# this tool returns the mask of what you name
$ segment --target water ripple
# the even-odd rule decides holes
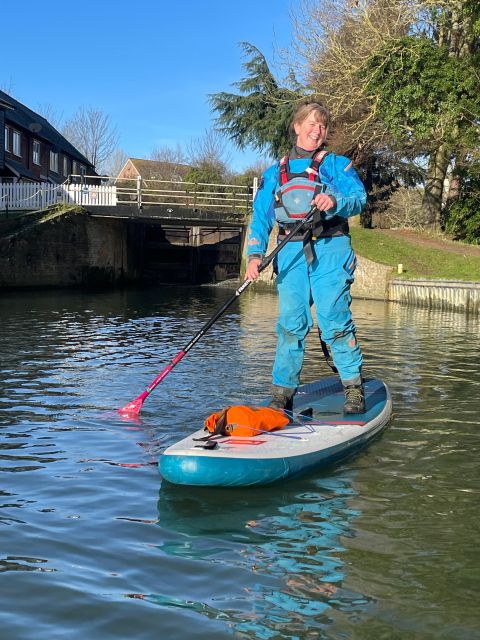
[[[365,359],[365,375],[386,379],[394,397],[395,418],[388,430],[367,451],[337,467],[282,485],[251,490],[190,490],[161,483],[156,460],[166,446],[200,426],[206,415],[228,404],[260,401],[267,393],[275,344],[276,295],[249,289],[233,310],[220,319],[146,401],[137,421],[125,421],[115,410],[139,395],[232,293],[226,288],[185,288],[179,293],[176,288],[91,294],[80,292],[11,293],[0,299],[2,326],[0,396],[0,519],[3,557],[0,567],[8,576],[2,604],[2,637],[29,639],[72,635],[101,639],[128,637],[149,640],[157,636],[182,640],[195,629],[195,640],[235,638],[319,638],[331,640],[385,638],[425,640],[475,639],[480,625],[476,602],[478,560],[473,540],[478,539],[478,420],[476,404],[480,382],[478,319],[357,299],[352,306]],[[307,339],[305,382],[328,374],[314,330]]]

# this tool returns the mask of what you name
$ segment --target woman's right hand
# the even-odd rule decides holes
[[[249,260],[246,268],[245,277],[246,280],[255,281],[260,275],[259,271],[259,267],[262,261],[261,259],[257,258],[253,258]]]

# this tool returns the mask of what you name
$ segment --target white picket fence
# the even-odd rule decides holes
[[[92,206],[113,206],[117,204],[117,188],[113,185],[71,184],[66,183],[55,185],[48,183],[35,183],[0,183],[0,210],[35,210],[44,209],[52,205],[65,203]]]

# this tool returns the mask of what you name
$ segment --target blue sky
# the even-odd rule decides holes
[[[247,41],[257,46],[274,66],[278,61],[278,51],[291,43],[290,0],[244,0],[238,3],[215,0],[171,2],[144,0],[122,3],[109,0],[75,3],[53,0],[41,5],[31,0],[24,0],[15,10],[11,2],[2,6],[2,49],[6,63],[0,66],[0,87],[34,110],[48,103],[65,119],[71,116],[79,106],[86,105],[101,109],[110,115],[120,134],[120,145],[130,157],[148,157],[155,146],[184,146],[194,138],[200,137],[214,123],[207,94],[233,90],[232,84],[243,77],[241,41]],[[259,155],[254,152],[241,153],[231,149],[232,169],[239,170],[252,163]]]

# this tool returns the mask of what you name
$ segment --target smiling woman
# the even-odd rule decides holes
[[[366,201],[365,189],[349,159],[329,152],[324,146],[328,132],[329,112],[323,104],[308,102],[298,107],[292,118],[291,128],[295,134],[295,145],[290,153],[266,171],[254,202],[254,207],[247,245],[248,263],[245,276],[251,280],[256,280],[276,220],[279,230],[279,239],[288,237],[292,240],[278,256],[276,282],[279,295],[279,316],[277,326],[277,348],[272,375],[273,385],[271,407],[281,409],[291,409],[294,395],[299,384],[303,362],[305,338],[313,324],[311,312],[312,300],[315,305],[317,320],[324,341],[330,348],[345,391],[344,414],[361,414],[365,412],[365,399],[362,375],[362,355],[355,336],[356,331],[350,311],[350,287],[353,282],[356,260],[351,246],[347,218],[360,213]],[[311,205],[316,208],[312,221],[297,235],[294,223],[296,219],[308,216]]]
[[[313,151],[320,147],[325,141],[328,133],[329,117],[329,111],[319,105],[319,109],[312,109],[310,104],[306,104],[297,110],[292,126],[297,139],[296,146],[307,151]]]

